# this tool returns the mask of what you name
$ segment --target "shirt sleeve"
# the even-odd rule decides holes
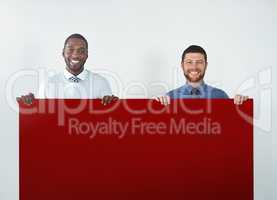
[[[229,97],[226,92],[220,89],[215,88],[217,89],[213,90],[212,98],[217,98],[228,99]]]
[[[39,86],[39,88],[37,98],[40,99],[45,99],[46,97],[46,92],[45,89],[46,91],[45,85],[46,87],[45,82],[41,82]]]
[[[174,97],[174,91],[172,90],[168,92],[167,91],[166,96],[169,96],[172,100]]]
[[[103,98],[105,96],[110,96],[112,95],[112,91],[109,83],[105,78],[102,78],[101,82],[100,91],[100,98]]]
[[[229,98],[228,94],[224,91],[222,91],[223,98],[222,96],[222,98],[226,99],[230,99]]]

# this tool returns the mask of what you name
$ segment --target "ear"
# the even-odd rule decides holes
[[[183,71],[184,71],[184,65],[183,67],[184,63],[185,62],[181,61],[180,66]]]
[[[64,52],[64,47],[62,51],[62,56],[65,57]]]

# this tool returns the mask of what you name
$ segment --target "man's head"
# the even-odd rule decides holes
[[[207,55],[205,51],[202,47],[196,45],[192,45],[185,49],[185,50],[182,55],[182,60],[181,65],[185,76],[188,82],[193,83],[197,83],[202,81],[204,77],[207,65],[208,65],[207,59]]]
[[[77,75],[83,70],[85,62],[86,62],[88,55],[88,43],[87,41],[82,35],[78,34],[71,34],[65,41],[63,51],[63,55],[65,62],[67,66],[68,72],[69,70],[72,74]]]

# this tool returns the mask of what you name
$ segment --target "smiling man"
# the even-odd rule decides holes
[[[183,52],[182,56],[181,65],[184,75],[186,78],[186,84],[176,89],[169,91],[165,96],[157,97],[155,99],[165,105],[169,104],[171,99],[197,98],[207,98],[210,99],[221,98],[225,99],[230,97],[222,90],[211,86],[206,84],[203,79],[204,79],[205,74],[208,64],[207,59],[207,55],[205,51],[202,47],[195,45],[191,45]],[[235,95],[234,100],[234,104],[242,104],[249,97],[240,95]]]
[[[107,104],[114,100],[118,99],[117,97],[113,96],[108,82],[106,79],[98,74],[88,71],[84,66],[88,57],[88,42],[82,35],[78,34],[71,34],[65,41],[63,51],[63,57],[65,61],[66,66],[63,72],[50,77],[44,82],[40,85],[38,98],[53,98],[76,99],[102,99],[102,104]],[[25,96],[21,96],[18,100],[23,100],[26,104],[31,104],[35,96],[31,93]]]

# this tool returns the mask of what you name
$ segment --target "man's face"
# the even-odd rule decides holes
[[[185,76],[188,81],[193,83],[198,82],[203,80],[205,73],[207,65],[207,63],[205,60],[204,55],[203,55],[200,53],[187,53],[182,63],[182,68]]]
[[[78,73],[81,72],[86,61],[88,56],[88,52],[86,44],[82,39],[76,38],[70,38],[65,45],[63,52],[63,56],[65,60],[67,67],[70,71],[74,73]]]

